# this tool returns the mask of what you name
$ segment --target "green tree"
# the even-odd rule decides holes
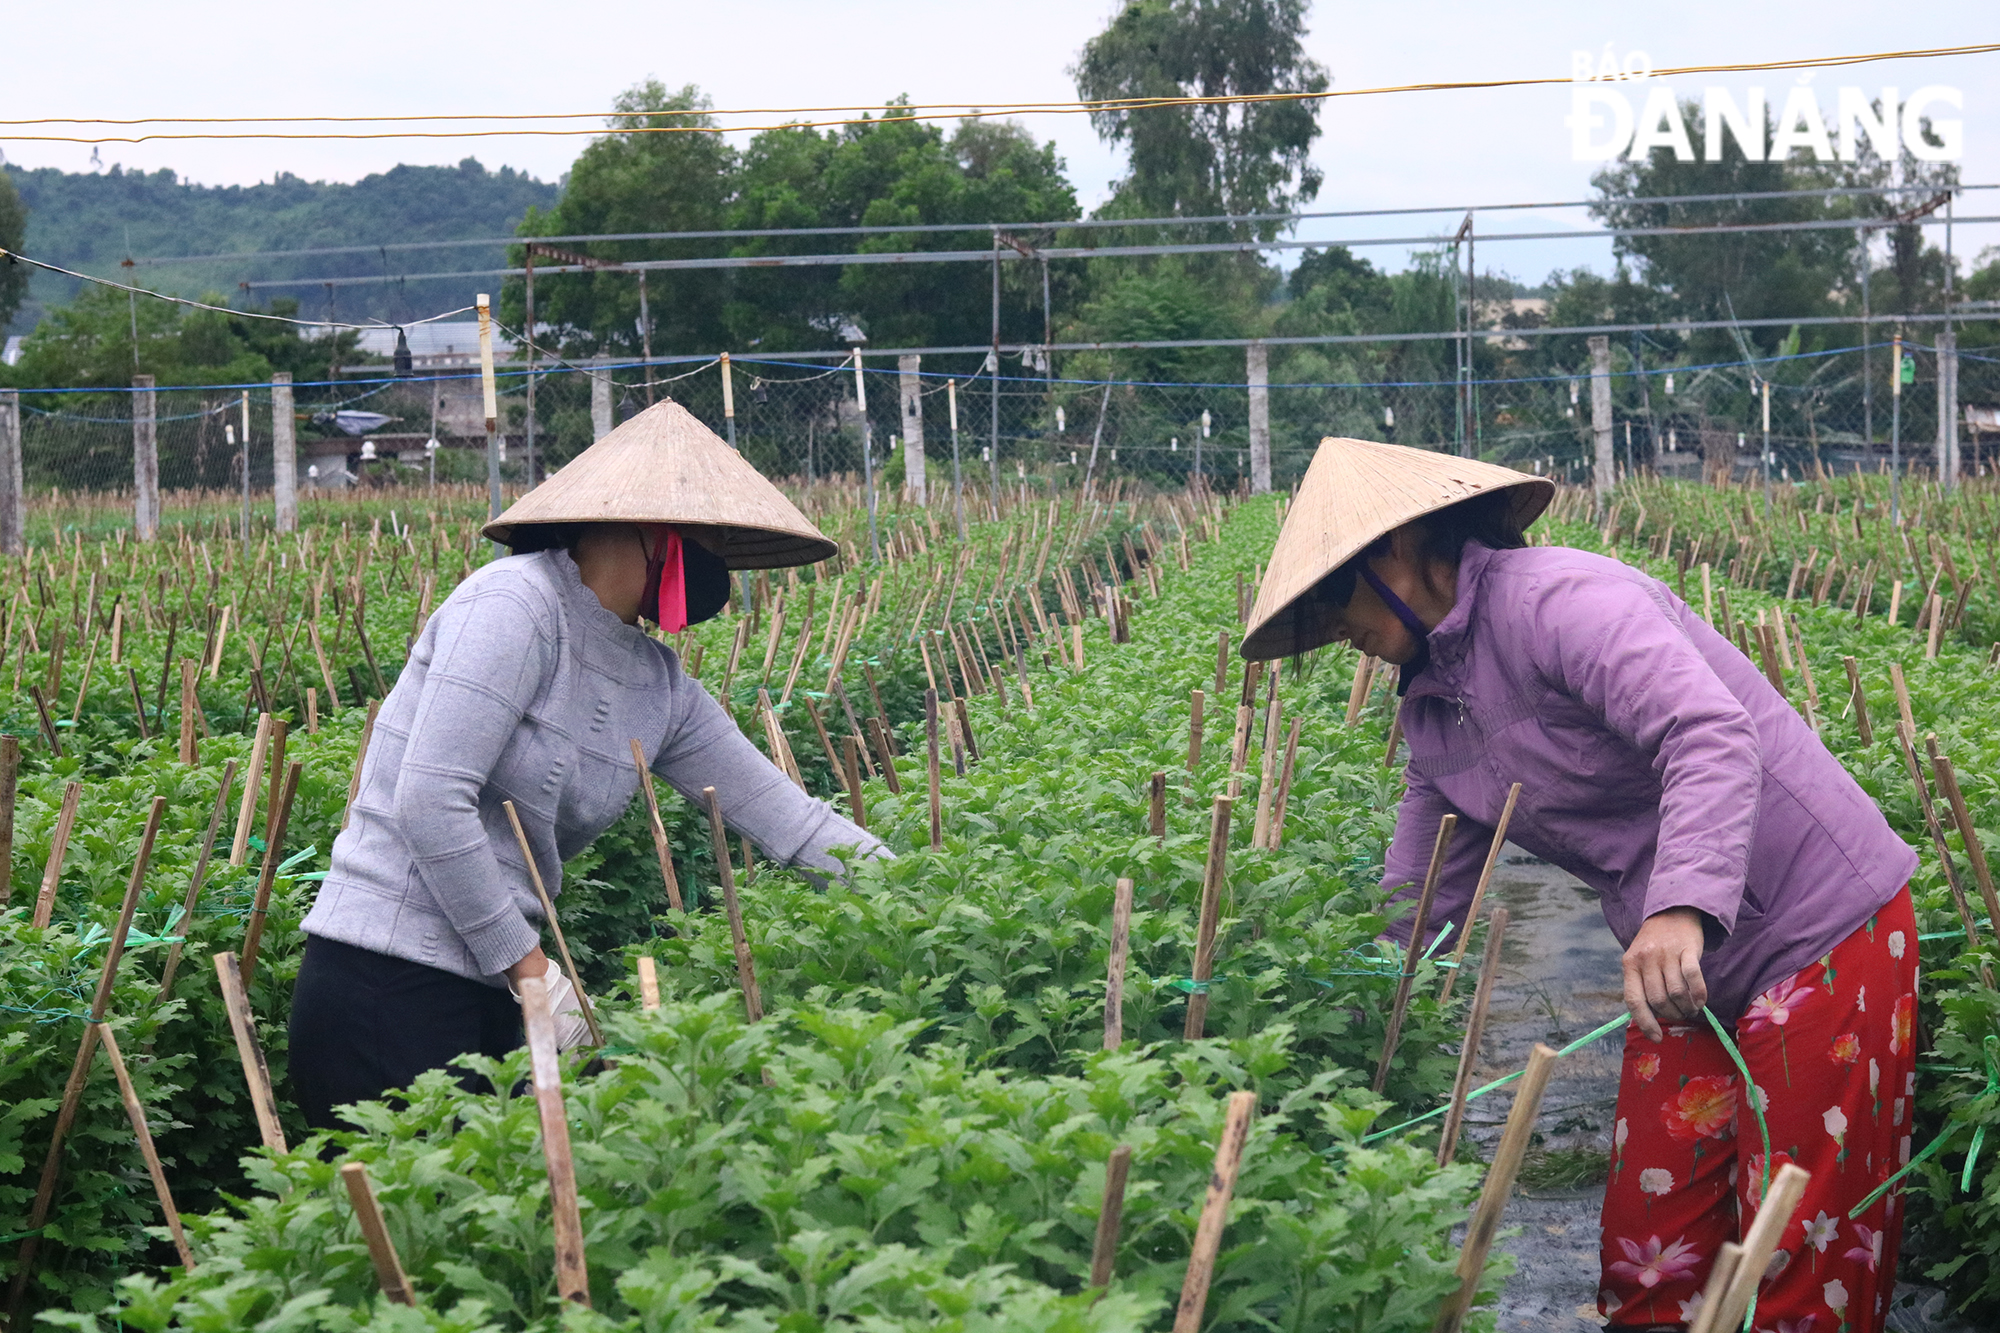
[[[5,329],[26,296],[30,269],[13,258],[11,253],[24,248],[27,219],[27,210],[14,186],[9,173],[0,170],[0,248],[10,252],[6,260],[0,263],[0,331]]]
[[[1280,211],[1315,197],[1322,177],[1307,155],[1319,131],[1316,101],[1276,100],[1263,102],[1104,110],[1092,113],[1099,136],[1128,147],[1130,169],[1105,212],[1109,216],[1216,215]],[[1087,44],[1072,72],[1080,97],[1095,101],[1141,98],[1211,98],[1292,93],[1318,95],[1330,85],[1327,71],[1303,52],[1307,0],[1128,0],[1106,29]],[[1277,234],[1278,223],[1264,223],[1253,229],[1264,237]]]
[[[136,373],[152,374],[161,386],[259,383],[278,371],[289,371],[300,379],[317,379],[331,361],[351,353],[356,336],[340,334],[338,348],[326,339],[307,341],[298,337],[296,326],[144,298],[90,284],[69,304],[50,308],[25,343],[22,360],[10,377],[18,386],[123,389]],[[274,302],[269,314],[296,315],[296,302]],[[219,305],[224,298],[212,293],[206,300]]]
[[[708,100],[693,84],[671,92],[658,81],[648,81],[617,96],[608,134],[586,146],[571,169],[561,199],[548,210],[530,208],[518,231],[523,237],[706,230],[724,227],[737,155],[713,129]],[[537,278],[536,320],[559,329],[558,340],[575,354],[640,352],[640,283],[631,272],[599,272]],[[648,274],[646,290],[653,353],[712,351],[726,342],[722,313],[729,285],[726,273],[714,270],[663,270]],[[714,253],[714,242],[606,241],[561,245],[609,262],[703,257]],[[525,319],[524,284],[511,278],[503,290],[502,317],[518,328]],[[517,267],[525,256],[517,248],[509,258]]]

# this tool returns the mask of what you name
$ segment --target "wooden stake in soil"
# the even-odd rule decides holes
[[[1424,950],[1424,933],[1437,886],[1457,819],[1456,814],[1446,814],[1441,821],[1428,871],[1417,903],[1410,940],[1389,1018],[1381,1057],[1371,1087],[1377,1093],[1383,1090],[1400,1035],[1400,1031],[1414,981],[1417,963]]]
[[[630,744],[632,758],[639,780],[639,787],[645,798],[649,817],[649,825],[668,901],[674,911],[681,912],[685,910],[672,861],[671,846],[661,818],[654,781],[638,739],[632,738]]]
[[[1256,1100],[1255,1092],[1241,1091],[1230,1094],[1223,1130],[1195,1237],[1175,1320],[1174,1333],[1198,1333],[1202,1327],[1206,1301],[1227,1218],[1228,1208],[1241,1166]]]
[[[368,750],[372,739],[372,733],[379,711],[379,701],[369,700],[361,737],[340,826],[342,832],[349,826],[354,803],[357,798]]]
[[[199,664],[191,659],[182,659],[182,684],[180,718],[179,753],[180,762],[191,766],[198,762],[198,749],[196,740],[197,712],[199,705],[198,690]]]
[[[1090,1287],[1100,1289],[1106,1288],[1115,1274],[1116,1253],[1122,1224],[1122,1209],[1132,1153],[1131,1145],[1122,1144],[1114,1149],[1107,1160],[1103,1195],[1094,1243]]]
[[[230,760],[225,765],[206,836],[202,843],[193,875],[181,909],[181,937],[171,945],[162,973],[159,1002],[163,1003],[169,998],[182,953],[186,935],[211,862],[214,846],[226,814],[236,769],[235,760]]]
[[[1226,878],[1232,802],[1225,794],[1214,798],[1211,831],[1204,876],[1192,984],[1184,1026],[1184,1040],[1195,1040],[1204,1036],[1209,984],[1212,979],[1214,946],[1218,925],[1222,887]]]
[[[261,937],[278,866],[282,862],[285,831],[303,768],[303,763],[294,761],[289,767],[278,806],[267,832],[267,844],[252,906],[248,915],[242,964],[242,975],[246,990],[254,978]]]
[[[264,767],[271,739],[272,715],[266,711],[259,717],[246,777],[246,784],[240,806],[229,859],[230,867],[240,867],[246,863],[252,821],[256,811]]]
[[[1811,1173],[1788,1161],[1773,1176],[1770,1187],[1746,1233],[1741,1253],[1718,1300],[1705,1300],[1699,1316],[1690,1329],[1719,1333],[1739,1327],[1772,1257],[1789,1228],[1811,1178]]]
[[[1104,1035],[1104,1050],[1116,1051],[1122,1043],[1122,1000],[1128,960],[1134,884],[1128,877],[1116,880],[1108,964]]]
[[[843,739],[843,774],[848,791],[851,819],[860,828],[867,829],[867,821],[861,768],[863,763],[860,740],[851,735]]]
[[[0,736],[0,909],[4,909],[10,900],[20,748],[18,738],[12,735]]]
[[[66,784],[41,883],[31,918],[31,925],[36,929],[46,929],[50,923],[57,889],[76,820],[81,788],[80,782],[72,781]]]
[[[1861,743],[1865,748],[1873,745],[1873,733],[1864,692],[1856,659],[1851,656],[1845,656],[1843,662],[1850,686],[1850,706],[1855,719]]]
[[[1543,1043],[1535,1044],[1487,1175],[1482,1193],[1469,1224],[1458,1267],[1461,1288],[1445,1300],[1434,1327],[1434,1333],[1457,1333],[1476,1293],[1507,1199],[1511,1195],[1558,1053]]]
[[[1979,837],[1956,778],[1952,761],[1940,753],[1935,735],[1927,735],[1926,743],[1938,789],[1946,798],[1961,836],[1968,860],[1989,915],[1989,925],[2000,932],[2000,896],[1996,896],[1995,884]]]
[[[1901,724],[1901,732],[1913,745],[1916,735],[1910,697],[1905,678],[1900,663],[1891,662],[1889,669]]]
[[[1166,835],[1166,775],[1163,770],[1152,774],[1149,785],[1149,830],[1156,839],[1163,841]]]
[[[563,1092],[560,1059],[545,977],[528,975],[519,982],[534,1088],[548,1172],[552,1210],[557,1291],[562,1298],[590,1307],[589,1283],[577,1187]]]
[[[18,1328],[21,1303],[32,1273],[41,1231],[48,1217],[60,1171],[62,1145],[79,1109],[96,1043],[99,1037],[157,833],[167,804],[165,797],[154,798],[116,924],[107,945],[106,955],[79,1049],[68,1078],[17,1261],[8,1303],[8,1327]]]
[[[1196,689],[1191,692],[1189,741],[1186,768],[1191,773],[1197,772],[1202,758],[1205,696],[1202,690]]]
[[[170,1234],[184,1269],[191,1272],[195,1269],[195,1262],[184,1233],[179,1212],[175,1204],[147,1122],[145,1108],[138,1096],[110,1023],[98,1024],[99,1037],[113,1070],[124,1106],[138,1142],[143,1160],[163,1211]]]
[[[220,989],[249,1091],[263,1146],[274,1153],[287,1151],[267,1063],[256,1033],[254,1015],[243,980],[241,964],[233,952],[225,951],[213,954]]]
[[[1470,1009],[1464,1042],[1438,1150],[1437,1162],[1440,1167],[1448,1165],[1454,1157],[1473,1070],[1477,1064],[1492,988],[1499,969],[1505,932],[1509,918],[1506,907],[1498,907],[1491,916],[1481,971]]]
[[[379,1284],[385,1298],[394,1304],[415,1306],[413,1292],[383,1218],[364,1164],[359,1162],[349,1162],[342,1165],[339,1172],[361,1228]]]
[[[660,1007],[660,989],[655,959],[649,955],[641,955],[637,960],[637,972],[640,989],[642,1012],[655,1012]]]
[[[930,847],[934,852],[942,849],[940,780],[941,776],[938,697],[936,689],[927,689],[924,696],[927,755],[927,773]]]
[[[759,1022],[763,1015],[763,1009],[754,971],[754,963],[748,942],[728,850],[726,829],[715,789],[707,786],[702,793],[709,819],[718,875],[732,937],[740,988],[743,993],[748,1021]]]
[[[1477,884],[1459,932],[1459,941],[1454,953],[1454,967],[1448,971],[1441,994],[1441,1000],[1449,1000],[1462,965],[1479,910],[1505,843],[1506,834],[1521,791],[1521,783],[1511,785]]]
[[[1720,1245],[1707,1282],[1703,1290],[1700,1307],[1688,1327],[1691,1333],[1712,1329],[1714,1312],[1720,1305],[1742,1259],[1743,1247],[1734,1241],[1725,1241]]]
[[[588,1000],[581,975],[575,964],[550,896],[547,892],[538,864],[512,800],[501,803],[515,834],[532,885],[545,914],[545,919],[556,941],[563,968],[572,983],[593,1046],[601,1048],[604,1044],[592,1005]]]

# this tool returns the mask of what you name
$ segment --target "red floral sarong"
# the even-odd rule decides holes
[[[1812,1181],[1759,1290],[1754,1328],[1771,1333],[1880,1333],[1893,1289],[1902,1222],[1894,1189],[1852,1221],[1847,1212],[1909,1159],[1914,1090],[1917,933],[1907,887],[1828,955],[1756,997],[1734,1032],[1769,1128],[1773,1171],[1789,1160],[1812,1172]],[[1603,1215],[1600,1309],[1617,1329],[1686,1323],[1698,1308],[1713,1256],[1724,1241],[1740,1239],[1754,1217],[1763,1184],[1764,1152],[1755,1117],[1743,1103],[1742,1079],[1712,1028],[1672,1025],[1659,1045],[1628,1029]]]

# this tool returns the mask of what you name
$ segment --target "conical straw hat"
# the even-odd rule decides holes
[[[1315,585],[1384,534],[1412,520],[1497,489],[1514,488],[1513,518],[1524,528],[1545,510],[1554,495],[1553,482],[1509,469],[1438,452],[1347,438],[1324,438],[1302,482],[1274,547],[1240,652],[1247,659],[1264,660],[1297,654],[1330,642],[1334,636],[1326,617],[1302,599]]]
[[[517,527],[535,524],[615,523],[666,524],[696,529],[701,542],[735,569],[763,569],[808,564],[833,555],[837,549],[776,487],[682,406],[669,399],[655,404],[610,432],[509,508],[482,530],[489,539],[507,544]]]

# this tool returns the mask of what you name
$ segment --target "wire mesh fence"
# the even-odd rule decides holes
[[[719,359],[689,358],[505,368],[498,379],[503,484],[515,490],[559,467],[610,427],[669,396],[733,442],[762,473],[799,482],[869,479],[886,490],[945,487],[955,476],[1003,487],[1066,487],[1094,478],[1176,489],[1198,475],[1210,486],[1233,488],[1250,480],[1252,400],[1265,398],[1273,485],[1294,484],[1323,436],[1344,435],[1462,453],[1569,480],[1584,480],[1595,457],[1589,362],[1559,373],[1413,378],[1384,373],[1377,344],[1268,346],[1268,388],[1252,388],[1242,346],[1190,347],[1178,366],[1187,379],[1161,379],[1160,353],[1088,353],[1054,375],[1034,349],[982,365],[976,356],[877,357],[863,367],[770,357],[735,358],[729,417]],[[1720,363],[1676,364],[1657,349],[1615,344],[1609,381],[1613,452],[1620,469],[1699,479],[1760,472],[1765,432],[1762,382],[1769,381],[1770,473],[1782,481],[1887,464],[1893,450],[1906,469],[1934,469],[1942,418],[1955,421],[1962,471],[1982,476],[2000,460],[2000,338],[1977,326],[1961,334],[1954,366],[1929,343],[1903,343],[1906,382],[1894,393],[1889,341]],[[292,389],[300,495],[486,483],[488,447],[477,371],[462,367],[395,377],[386,369]],[[270,386],[162,387],[152,395],[161,487],[179,504],[226,515],[272,489],[275,434]],[[103,389],[20,392],[24,478],[30,497],[84,492],[109,500],[132,491],[136,393]]]

